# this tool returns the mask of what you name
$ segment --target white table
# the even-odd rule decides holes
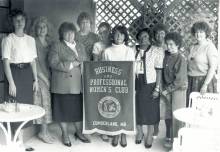
[[[39,106],[26,104],[17,104],[18,106],[19,111],[17,112],[7,112],[3,110],[3,107],[6,105],[4,104],[0,104],[0,126],[2,129],[5,135],[6,139],[6,145],[0,145],[0,151],[6,151],[7,149],[7,152],[14,151],[16,147],[16,152],[24,151],[24,149],[19,145],[18,136],[23,126],[29,122],[29,121],[42,117],[44,114],[45,116],[45,110]],[[22,122],[17,129],[15,133],[14,137],[12,137],[11,128],[10,122],[11,123],[13,122]],[[3,124],[4,121],[7,125],[7,127],[6,128]],[[11,105],[9,106],[13,106],[14,103],[10,103]]]
[[[220,121],[219,123],[220,116],[217,112],[214,114],[210,113],[206,111],[202,111],[194,108],[180,108],[182,109],[178,109],[173,112],[175,118],[179,120],[180,121],[184,122],[191,128],[187,127],[181,128],[178,133],[178,138],[174,139],[173,151],[176,152],[184,152],[195,151],[206,152],[208,151],[212,152],[216,152],[216,149],[220,150],[219,148],[220,130]]]
[[[219,122],[220,116],[217,116],[211,115],[207,113],[202,112],[193,108],[180,108],[182,109],[178,109],[173,112],[175,118],[179,120],[180,121],[185,122],[185,123],[190,125],[203,127],[205,128],[220,129],[220,120]]]

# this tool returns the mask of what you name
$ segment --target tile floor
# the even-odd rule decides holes
[[[93,152],[165,152],[169,151],[167,149],[163,147],[163,141],[165,134],[165,126],[164,121],[161,121],[160,126],[160,132],[157,139],[155,139],[153,145],[151,149],[145,149],[144,144],[137,145],[134,143],[135,137],[131,136],[127,136],[127,141],[128,145],[126,148],[122,148],[119,144],[117,147],[112,147],[110,143],[106,143],[101,140],[96,134],[91,137],[92,143],[83,143],[78,140],[74,140],[73,135],[70,136],[72,144],[72,147],[68,147],[64,146],[61,142],[60,133],[61,135],[60,130],[57,125],[52,125],[50,128],[52,135],[56,137],[56,140],[54,144],[46,144],[42,142],[36,137],[31,138],[26,144],[33,147],[36,150],[33,152],[88,152],[86,151]]]

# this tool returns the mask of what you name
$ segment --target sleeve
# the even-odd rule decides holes
[[[71,61],[62,61],[59,56],[59,50],[61,49],[59,45],[55,44],[56,45],[53,45],[50,52],[49,51],[48,61],[49,59],[49,64],[53,71],[54,70],[55,70],[63,72],[69,72],[70,70],[71,65]]]
[[[2,59],[9,59],[10,61],[11,57],[12,43],[11,44],[12,41],[7,37],[5,37],[2,41],[1,45],[2,49]]]
[[[170,92],[174,91],[178,89],[186,89],[187,87],[187,62],[184,57],[181,56],[177,62],[176,63],[174,67],[174,75],[175,73],[174,81],[167,87],[167,91]]]
[[[107,50],[109,49],[105,49],[103,52],[102,59],[102,61],[109,61],[108,56],[108,52],[107,54],[108,51]]]
[[[154,60],[155,64],[155,69],[162,69],[163,67],[163,66],[164,52],[162,51],[154,50],[155,54],[156,58],[155,56],[155,62]]]
[[[134,49],[129,47],[129,52],[130,50],[129,55],[130,55],[129,58],[130,61],[135,61],[135,50]]]
[[[207,49],[207,56],[209,63],[212,62],[217,65],[218,63],[218,52],[214,44],[212,42]]]
[[[32,55],[33,59],[37,58],[37,51],[35,39],[33,39],[33,49],[32,47],[33,53],[32,51],[33,57]]]
[[[98,55],[100,52],[98,45],[98,43],[95,43],[93,47],[93,49],[92,53],[96,55]]]

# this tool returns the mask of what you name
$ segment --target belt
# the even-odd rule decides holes
[[[10,66],[21,69],[24,69],[30,66],[30,63],[22,63],[14,64],[16,63],[11,63]]]

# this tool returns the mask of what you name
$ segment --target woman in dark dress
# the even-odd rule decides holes
[[[70,147],[71,146],[71,142],[69,138],[67,125],[71,122],[75,122],[74,123],[76,130],[75,136],[84,142],[90,142],[82,133],[81,127],[83,115],[82,108],[83,103],[81,91],[82,90],[81,77],[81,63],[85,60],[87,60],[87,57],[84,48],[80,43],[76,43],[74,39],[75,38],[76,28],[73,23],[63,22],[59,28],[59,35],[60,41],[53,45],[49,54],[49,63],[52,70],[51,82],[52,102],[52,112],[53,120],[59,123],[62,131],[62,140],[63,144]]]
[[[160,119],[159,96],[159,89],[160,83],[159,78],[161,77],[157,75],[156,69],[161,69],[162,67],[162,62],[163,54],[155,49],[150,44],[150,30],[147,28],[143,28],[145,29],[140,30],[137,35],[137,41],[138,39],[140,45],[136,46],[136,68],[137,72],[136,83],[136,110],[137,132],[135,144],[140,144],[144,135],[143,130],[143,126],[146,125],[147,127],[147,134],[145,140],[145,147],[147,148],[151,148],[153,140],[153,135],[154,125],[158,123]]]

